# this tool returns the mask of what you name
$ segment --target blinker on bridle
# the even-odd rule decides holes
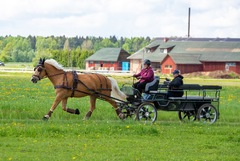
[[[42,65],[38,65],[34,68],[34,72],[37,68],[37,70],[39,73],[39,74],[43,71],[44,67]],[[44,78],[45,77],[41,78],[40,75],[36,75],[34,74],[32,75],[36,77],[40,80]]]

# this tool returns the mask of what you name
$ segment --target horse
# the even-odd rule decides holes
[[[85,119],[89,119],[93,112],[96,107],[96,99],[102,99],[108,102],[112,105],[115,110],[117,115],[120,119],[124,119],[125,117],[118,106],[119,102],[124,102],[126,96],[119,88],[116,80],[110,77],[107,77],[101,74],[95,73],[78,73],[75,71],[65,71],[63,67],[57,61],[53,59],[49,59],[45,60],[45,58],[40,58],[38,65],[34,68],[34,72],[31,78],[32,83],[36,83],[42,79],[47,77],[51,82],[55,88],[56,96],[54,101],[48,113],[43,116],[43,120],[47,120],[51,117],[53,112],[61,101],[62,103],[62,109],[70,114],[74,114],[79,115],[80,113],[79,109],[67,108],[67,102],[69,97],[75,97],[79,98],[81,97],[90,96],[90,104],[89,111],[85,114]]]

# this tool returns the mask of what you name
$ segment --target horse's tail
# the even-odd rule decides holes
[[[127,97],[119,88],[116,80],[110,77],[109,78],[111,82],[112,87],[111,96],[112,97],[120,100],[124,100],[122,101],[126,100]]]

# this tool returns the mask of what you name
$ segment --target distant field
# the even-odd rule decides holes
[[[189,78],[185,79],[185,83],[223,85],[220,101],[220,119],[215,123],[211,125],[205,125],[197,122],[185,123],[180,122],[176,112],[170,112],[158,111],[158,120],[152,125],[146,125],[130,119],[123,121],[119,120],[114,111],[108,103],[100,100],[97,101],[97,108],[94,112],[90,120],[84,121],[83,118],[89,107],[89,98],[70,99],[68,103],[68,107],[75,108],[79,108],[81,112],[80,116],[76,115],[71,115],[62,111],[60,104],[47,123],[40,119],[48,112],[55,97],[54,89],[51,83],[48,79],[44,79],[36,84],[30,83],[31,74],[25,73],[14,73],[0,72],[0,146],[0,160],[32,160],[61,161],[71,160],[122,161],[168,160],[179,161],[185,160],[194,161],[226,161],[239,160],[240,154],[239,143],[240,145],[240,97],[239,93],[240,89],[240,79],[233,80]],[[118,82],[120,86],[125,83],[131,84],[133,80],[128,76],[113,76]]]
[[[32,68],[33,67],[32,63],[22,62],[7,62],[9,63],[5,63],[5,68]],[[1,68],[2,68],[4,67],[0,67]]]

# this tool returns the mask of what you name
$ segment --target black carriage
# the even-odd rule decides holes
[[[141,96],[138,91],[130,86],[123,86],[122,89],[123,92],[128,95],[127,102],[120,104],[120,107],[127,117],[130,117],[141,121],[154,123],[156,121],[158,113],[156,112],[159,110],[170,111],[174,111],[178,112],[178,116],[181,121],[193,121],[197,120],[201,122],[208,123],[212,124],[212,123],[216,122],[220,115],[219,109],[220,91],[222,88],[221,86],[211,85],[185,84],[181,87],[185,94],[181,97],[167,97],[167,93],[168,87],[167,83],[159,84],[159,77],[155,77],[154,81],[147,84],[144,92]]]

